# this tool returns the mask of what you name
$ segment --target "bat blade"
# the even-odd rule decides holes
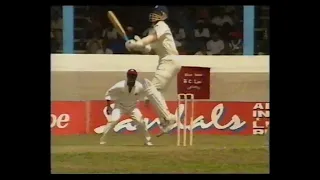
[[[128,39],[127,35],[119,21],[115,15],[112,11],[108,11],[108,18],[114,27],[117,31],[119,35],[127,41],[128,41]]]

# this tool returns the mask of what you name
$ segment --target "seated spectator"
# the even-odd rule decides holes
[[[105,49],[104,53],[107,54],[113,54],[113,52],[110,46],[113,40],[111,40],[103,39],[103,44],[102,42],[103,46],[104,51]]]
[[[208,55],[215,55],[222,54],[223,50],[224,50],[225,46],[224,42],[217,33],[215,33],[212,35],[212,39],[207,42],[206,45],[208,51]]]
[[[105,54],[113,54],[113,51],[111,49],[107,48],[105,50]]]
[[[52,37],[54,37],[57,48],[57,49],[61,49],[62,43],[62,35],[63,21],[60,15],[56,14],[53,18],[51,22],[51,27]]]
[[[188,54],[184,47],[182,46],[181,45],[178,49],[179,55],[187,55]]]
[[[183,27],[177,27],[179,28],[174,27],[172,30],[173,36],[174,36],[176,40],[180,41],[185,39],[186,35],[185,31]]]
[[[207,50],[207,48],[205,44],[204,44],[200,50],[195,53],[195,55],[208,55]]]
[[[113,51],[113,54],[124,54],[129,53],[125,47],[125,41],[121,38],[118,36],[118,38],[116,39],[111,40],[108,47]]]
[[[175,43],[177,47],[181,47],[183,43],[183,41],[185,38],[185,33],[183,28],[177,28],[175,27],[171,29],[172,31],[172,32],[174,39]]]
[[[102,33],[102,37],[106,38],[107,39],[117,39],[118,37],[118,35],[116,29],[111,26],[113,25],[109,25],[108,27],[104,29]]]
[[[50,34],[51,40],[51,53],[56,53],[58,49],[58,44],[55,38],[53,32],[52,34],[52,30]]]
[[[198,45],[195,44],[196,40],[195,40],[194,36],[193,36],[189,34],[188,36],[188,33],[184,42],[184,47],[186,51],[187,51],[189,55],[193,55],[198,49]]]
[[[228,44],[229,48],[229,53],[232,54],[241,54],[243,51],[243,46],[242,33],[240,32],[232,32],[228,35],[230,35],[230,39]]]
[[[178,42],[180,41],[174,40],[175,42],[176,47],[178,48],[182,46],[182,43]]]
[[[136,33],[133,27],[132,26],[128,26],[126,29],[127,36],[129,39],[133,39],[134,37],[135,34],[136,36]]]
[[[210,38],[210,33],[209,29],[206,25],[203,20],[198,20],[196,25],[196,29],[194,29],[194,37],[197,39],[203,40],[204,39]]]
[[[86,45],[87,53],[88,54],[104,54],[102,43],[100,39],[99,33],[95,32],[93,38],[88,41]]]
[[[87,27],[89,30],[97,32],[101,34],[102,32],[102,26],[99,19],[98,15],[92,15],[88,17],[87,18],[88,23],[87,26],[89,27]]]
[[[197,18],[200,19],[205,20],[203,21],[207,23],[209,21],[209,17],[210,17],[208,8],[204,7],[199,7],[201,8],[197,8],[196,12],[197,14]]]
[[[227,13],[231,13],[235,12],[236,8],[235,6],[220,6],[220,9],[224,9],[222,10]]]
[[[226,12],[223,11],[219,13],[219,15],[213,17],[211,21],[211,23],[221,27],[226,24],[231,25],[229,26],[233,26],[234,24],[233,20],[232,19]]]

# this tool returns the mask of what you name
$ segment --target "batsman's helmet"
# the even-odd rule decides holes
[[[168,17],[168,10],[166,6],[164,6],[156,5],[153,9],[151,13],[149,15],[149,21],[152,22],[163,21],[167,19]]]

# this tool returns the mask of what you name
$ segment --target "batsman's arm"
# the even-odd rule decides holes
[[[139,36],[135,35],[134,38],[135,39],[137,44],[139,45],[137,46],[141,46],[142,49],[140,50],[142,53],[143,54],[148,54],[150,53],[152,49],[150,44],[144,45],[143,41],[142,40]]]
[[[145,46],[149,45],[157,40],[157,35],[154,33],[150,34],[149,35],[145,37],[140,40],[143,46]]]
[[[150,44],[154,42],[160,38],[164,35],[171,32],[169,28],[164,22],[160,21],[154,26],[152,30],[150,30],[149,35],[145,37],[138,41],[136,42],[141,46],[145,46]]]

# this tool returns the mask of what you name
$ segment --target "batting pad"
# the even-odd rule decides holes
[[[164,117],[165,119],[169,119],[171,114],[169,111],[166,103],[165,100],[162,95],[156,88],[152,83],[152,82],[147,79],[144,79],[144,85],[146,93],[147,96],[150,101],[156,110],[157,114],[158,112],[159,117]]]

